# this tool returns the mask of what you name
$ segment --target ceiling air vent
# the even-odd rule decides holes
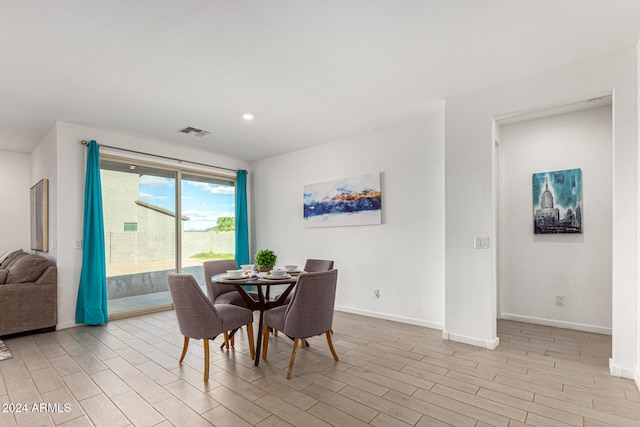
[[[184,128],[179,130],[179,132],[186,134],[190,134],[194,135],[198,137],[202,137],[207,135],[211,132],[193,127],[186,127]]]

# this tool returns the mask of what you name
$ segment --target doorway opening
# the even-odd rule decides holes
[[[606,96],[596,102],[592,100],[579,102],[558,108],[517,115],[496,122],[498,140],[495,161],[497,171],[496,224],[497,251],[496,256],[497,283],[496,288],[498,318],[529,324],[608,335],[612,334],[612,233],[613,137],[611,96]],[[541,194],[534,192],[534,175],[555,176],[554,172],[579,169],[582,177],[581,233],[560,232],[535,235],[535,206]],[[545,203],[558,212],[559,218],[575,218],[575,213],[562,206],[562,195],[551,186]]]

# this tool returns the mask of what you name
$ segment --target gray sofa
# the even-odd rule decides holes
[[[57,322],[57,269],[44,257],[18,250],[5,255],[0,265],[0,336],[32,331],[54,330]]]

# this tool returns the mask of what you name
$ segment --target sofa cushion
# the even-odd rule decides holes
[[[16,250],[14,249],[0,249],[0,264],[12,253]]]
[[[6,283],[16,283],[35,282],[42,274],[51,263],[44,257],[36,255],[26,254],[25,256],[21,256],[13,263],[9,267]]]
[[[7,269],[18,259],[24,256],[28,255],[28,253],[23,251],[24,250],[16,250],[7,255],[3,262],[0,265],[0,269]]]
[[[8,274],[8,270],[4,269],[0,269],[0,285],[1,285],[6,283],[6,279]]]

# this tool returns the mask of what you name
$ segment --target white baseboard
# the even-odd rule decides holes
[[[425,327],[433,329],[440,330],[444,329],[444,324],[433,322],[426,321],[400,316],[386,314],[384,313],[374,312],[348,307],[340,306],[336,306],[335,310],[349,313],[361,315],[369,317],[378,318],[388,320]]]
[[[610,335],[612,334],[612,328],[568,322],[555,320],[524,316],[506,313],[502,313],[500,318],[506,320],[511,320],[526,323],[536,324],[560,328],[576,330],[595,333]]]
[[[442,339],[454,341],[485,348],[492,350],[498,347],[499,343],[499,338],[497,337],[492,340],[486,340],[480,339],[458,334],[451,333],[446,331],[443,331]]]
[[[56,330],[58,330],[76,327],[80,325],[74,321],[69,321],[61,323],[60,323],[56,325]]]
[[[631,369],[627,369],[615,364],[610,357],[609,362],[610,375],[612,376],[626,378],[635,380],[637,386],[640,391],[640,372],[635,372]]]
[[[400,316],[386,314],[384,313],[374,312],[342,306],[336,306],[334,310],[350,313],[377,318],[426,327],[443,331],[443,339],[448,340],[456,341],[493,350],[499,345],[499,337],[491,341],[477,339],[461,335],[453,334],[444,331],[444,324],[440,323],[424,321],[417,319]]]
[[[499,337],[496,337],[495,339],[491,341],[487,341],[487,345],[488,344],[486,348],[490,349],[491,350],[495,350],[499,345]]]

